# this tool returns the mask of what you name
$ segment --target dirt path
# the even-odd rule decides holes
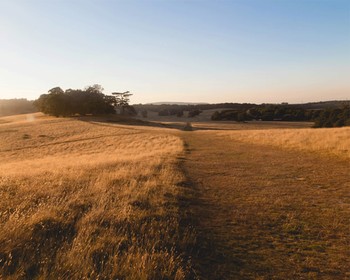
[[[349,235],[350,200],[349,189],[349,163],[341,160],[324,158],[320,156],[289,151],[230,141],[218,136],[213,132],[196,131],[182,133],[188,152],[184,161],[184,168],[190,181],[194,184],[198,197],[198,202],[192,205],[194,218],[197,222],[200,252],[196,260],[198,264],[201,278],[206,279],[345,279],[350,276],[348,264],[350,259],[348,250],[350,242]]]

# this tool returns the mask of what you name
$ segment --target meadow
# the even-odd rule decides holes
[[[205,279],[346,279],[350,277],[349,265],[350,261],[349,247],[350,241],[349,231],[350,203],[350,166],[349,162],[350,136],[349,128],[314,129],[306,128],[288,128],[289,124],[284,124],[261,124],[260,129],[257,123],[235,124],[226,123],[223,130],[214,129],[208,130],[203,129],[208,124],[193,124],[199,129],[182,135],[189,151],[185,165],[190,179],[197,188],[199,198],[193,212],[198,221],[197,237],[203,247],[199,263]]]
[[[272,130],[273,129],[255,129],[242,133],[238,131],[227,133],[223,133],[222,136],[228,137],[233,141],[241,141],[249,143],[255,143],[269,147],[273,146],[286,149],[299,151],[310,152],[317,154],[322,154],[326,156],[336,156],[340,158],[350,159],[350,127],[343,127],[341,128],[323,128],[315,129],[311,128],[299,129],[286,129],[281,128]]]
[[[0,131],[0,197],[0,278],[15,279],[184,279],[190,274],[191,266],[183,253],[193,240],[192,231],[180,228],[180,221],[178,199],[182,192],[181,182],[185,179],[177,167],[176,157],[182,153],[182,141],[177,137],[171,135],[152,133],[133,127],[108,126],[69,119],[56,119],[37,114],[33,115],[1,118]]]
[[[350,244],[348,220],[350,213],[349,177],[350,128],[311,129],[308,123],[254,122],[247,123],[198,121],[192,123],[193,131],[183,131],[185,125],[176,118],[176,122],[114,122],[92,118],[53,118],[38,114],[0,117],[0,279],[345,279],[350,276],[348,266],[350,258],[348,249]]]

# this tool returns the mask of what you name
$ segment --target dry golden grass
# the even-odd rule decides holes
[[[236,132],[198,131],[182,133],[189,152],[184,166],[189,177],[197,186],[199,200],[197,204],[193,204],[193,214],[198,220],[198,238],[202,247],[200,257],[197,261],[200,265],[204,279],[322,279],[349,279],[350,241],[349,231],[350,203],[349,189],[350,185],[349,161],[343,157],[327,156],[321,152],[310,153],[297,150],[263,145],[258,140],[250,142],[237,141],[235,137],[249,136],[251,132],[243,130]],[[277,136],[278,130],[252,132],[254,136],[262,134]],[[298,135],[299,130],[291,130],[291,135]],[[319,143],[318,148],[324,147]],[[232,136],[232,140],[227,135]]]
[[[298,129],[273,129],[275,130],[267,129],[263,130],[235,131],[222,133],[221,135],[229,136],[232,140],[236,140],[261,145],[268,145],[295,150],[313,152],[326,155],[335,155],[344,158],[350,158],[350,127],[345,127],[341,128],[324,128],[314,129],[310,128]]]
[[[176,157],[182,153],[183,143],[178,137],[134,128],[101,125],[69,119],[54,119],[37,114],[31,117],[25,116],[8,117],[0,119],[0,261],[0,278],[15,279],[186,279],[191,273],[191,265],[183,253],[194,240],[193,233],[181,227],[178,199],[182,194],[183,190],[181,183],[184,177],[177,167]]]
[[[0,118],[0,279],[261,279],[343,279],[348,276],[349,216],[349,128],[325,129],[302,128],[305,124],[267,123],[196,123],[192,126],[200,131],[184,132],[157,127],[99,123],[90,118],[81,121],[73,119],[58,119],[36,114]],[[192,230],[191,223],[196,223],[197,234]],[[182,129],[184,124],[175,125],[169,127]],[[179,158],[184,165],[179,169]],[[293,127],[299,129],[283,129],[283,127]]]

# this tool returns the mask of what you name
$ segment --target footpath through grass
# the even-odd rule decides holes
[[[268,148],[254,144],[231,141],[212,131],[182,132],[188,151],[184,164],[184,168],[190,181],[194,184],[199,200],[193,203],[191,211],[197,223],[198,241],[200,252],[196,260],[203,279],[345,279],[350,276],[349,267],[350,260],[349,249],[350,240],[349,235],[350,198],[349,191],[349,163],[345,160],[308,153],[289,151],[276,147]]]

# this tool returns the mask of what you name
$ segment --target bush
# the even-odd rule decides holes
[[[190,122],[187,122],[184,128],[185,131],[192,131],[193,129],[193,128]]]
[[[196,116],[200,114],[201,112],[202,114],[202,111],[197,109],[196,110],[192,110],[188,112],[188,117],[190,117],[191,118]]]
[[[184,114],[182,110],[179,110],[176,115],[178,116],[176,117],[182,117]]]
[[[148,116],[148,111],[147,110],[143,110],[142,112],[141,110],[141,114],[143,118],[147,118]]]

